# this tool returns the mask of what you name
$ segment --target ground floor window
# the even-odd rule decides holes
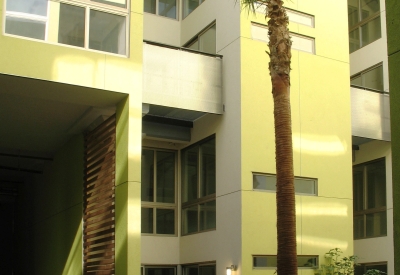
[[[216,226],[216,149],[215,136],[212,136],[182,150],[181,154],[182,164],[181,162],[182,182],[182,234],[185,235],[210,230],[214,230]]]
[[[354,239],[359,239],[384,236],[387,236],[387,224],[386,201],[386,175],[385,158],[381,158],[373,161],[357,165],[353,167],[353,198],[354,220]]]
[[[198,264],[186,265],[182,267],[183,273],[181,274],[186,275],[216,275],[216,264],[214,263],[206,263],[202,264]]]
[[[379,262],[377,263],[364,263],[360,264],[355,267],[355,275],[361,275],[365,274],[368,270],[373,270],[373,269],[381,271],[386,273],[387,275],[387,263],[385,262]]]
[[[176,275],[176,266],[142,266],[141,269],[141,275]]]
[[[142,208],[141,213],[141,230],[142,234],[159,234],[176,235],[176,218],[177,214],[176,209],[176,200],[177,178],[176,173],[177,169],[176,162],[177,157],[175,151],[171,151],[158,149],[142,148],[141,191]]]
[[[277,256],[275,255],[254,255],[253,258],[253,269],[272,268],[276,268],[277,266]],[[299,268],[310,268],[314,269],[318,267],[319,265],[318,260],[318,256],[314,255],[315,256],[303,255],[298,255],[297,258],[297,263]]]

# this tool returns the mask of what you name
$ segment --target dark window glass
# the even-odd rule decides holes
[[[141,232],[144,233],[153,233],[153,208],[142,208],[141,211]]]
[[[58,42],[64,44],[81,47],[84,47],[85,35],[85,8],[61,3],[60,6],[59,25]]]
[[[171,209],[156,209],[156,222],[157,228],[156,233],[159,234],[174,234],[175,232],[175,210]]]
[[[383,236],[387,235],[386,193],[386,178],[385,159],[378,160],[353,167],[353,195],[354,217],[353,223],[354,229],[354,239],[358,239]]]
[[[175,153],[171,152],[159,151],[157,153],[157,202],[171,203],[175,203]]]
[[[142,157],[141,178],[141,200],[150,202],[154,201],[154,151],[152,150],[144,150],[146,149],[142,150]]]

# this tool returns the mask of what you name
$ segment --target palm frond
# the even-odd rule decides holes
[[[255,14],[257,9],[260,7],[265,6],[266,8],[267,3],[271,0],[240,0],[242,7],[243,10],[247,10],[248,13],[251,14],[249,13]],[[238,0],[236,0],[237,3]]]

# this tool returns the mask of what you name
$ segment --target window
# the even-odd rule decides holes
[[[253,256],[253,268],[276,268],[277,266],[277,256],[275,255],[263,255],[261,256]],[[303,256],[298,255],[297,258],[297,263],[299,268],[311,268],[313,269],[318,267],[318,256]]]
[[[204,30],[188,43],[186,47],[195,50],[203,52],[212,54],[216,54],[216,25],[215,23],[208,27]]]
[[[268,174],[263,174],[253,173],[253,189],[258,190],[276,191],[276,175]],[[295,177],[294,180],[295,190],[296,194],[302,194],[317,195],[317,179],[306,178],[300,177]]]
[[[188,234],[202,231],[211,230],[216,228],[216,199],[215,195],[216,189],[216,165],[215,142],[214,136],[182,150],[182,234]]]
[[[355,275],[363,275],[369,270],[373,269],[378,270],[386,273],[387,275],[387,263],[382,263],[382,262],[380,263],[367,263],[357,264],[355,267]]]
[[[117,14],[100,11],[88,6],[78,6],[61,3],[60,5],[59,28],[58,43],[81,47],[118,54],[126,54],[126,17],[122,14]],[[85,29],[89,30],[86,34]]]
[[[381,38],[380,6],[380,0],[348,0],[348,13],[349,33],[350,53],[355,51],[364,46],[380,38]]]
[[[379,91],[383,91],[384,90],[383,81],[383,69],[382,65],[379,65],[362,72],[352,76],[351,79],[351,85],[375,90]]]
[[[176,180],[176,153],[172,151],[167,151],[151,149],[142,149],[142,160],[141,195],[142,205],[141,232],[145,234],[160,234],[175,235],[176,233]]]
[[[353,198],[354,220],[354,239],[358,239],[383,236],[387,235],[386,208],[386,182],[385,159],[380,159],[375,161],[358,165],[353,167]]]
[[[292,42],[292,46],[291,44],[292,49],[302,51],[313,54],[315,54],[315,39],[311,37],[306,36],[294,33],[291,32],[290,34]],[[252,39],[261,41],[266,43],[270,43],[269,42],[268,26],[261,24],[252,22],[251,27]]]
[[[205,264],[197,264],[184,266],[182,267],[183,273],[183,275],[216,275],[216,267],[215,263],[207,263]]]
[[[142,266],[141,269],[141,275],[176,275],[176,267],[174,266]]]
[[[206,0],[183,0],[183,18],[187,17],[190,13],[194,11],[197,7],[205,1]]]
[[[36,39],[45,40],[46,36],[47,18],[48,3],[47,0],[8,0],[6,4],[5,32],[10,34],[27,37]]]
[[[312,15],[308,14],[295,10],[290,9],[286,7],[286,12],[290,22],[292,22],[304,25],[313,28],[315,27],[315,17]],[[267,5],[261,2],[257,2],[255,5],[256,11],[257,13],[261,13],[262,15],[266,15],[266,11]]]
[[[8,0],[6,6],[5,33],[42,40],[47,40],[46,31],[48,27],[58,28],[58,39],[50,42],[56,42],[63,44],[106,52],[125,55],[127,51],[127,30],[126,25],[128,13],[127,4],[125,0],[95,1],[83,0],[74,2],[65,0],[56,5],[59,9],[59,22],[48,20],[47,16],[48,4],[48,0]]]
[[[144,12],[155,14],[166,17],[176,19],[177,17],[177,1],[175,0],[144,0]]]

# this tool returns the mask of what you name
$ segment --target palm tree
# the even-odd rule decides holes
[[[291,52],[291,43],[288,26],[288,18],[282,0],[241,0],[244,7],[254,13],[257,5],[266,5],[266,19],[268,16],[269,44],[269,53],[270,58],[269,67],[272,85],[272,91],[274,102],[274,113],[276,160],[277,188],[276,194],[277,214],[277,240],[278,244],[277,259],[277,271],[278,275],[297,275],[296,237],[296,223],[293,160],[290,97],[290,74]]]

